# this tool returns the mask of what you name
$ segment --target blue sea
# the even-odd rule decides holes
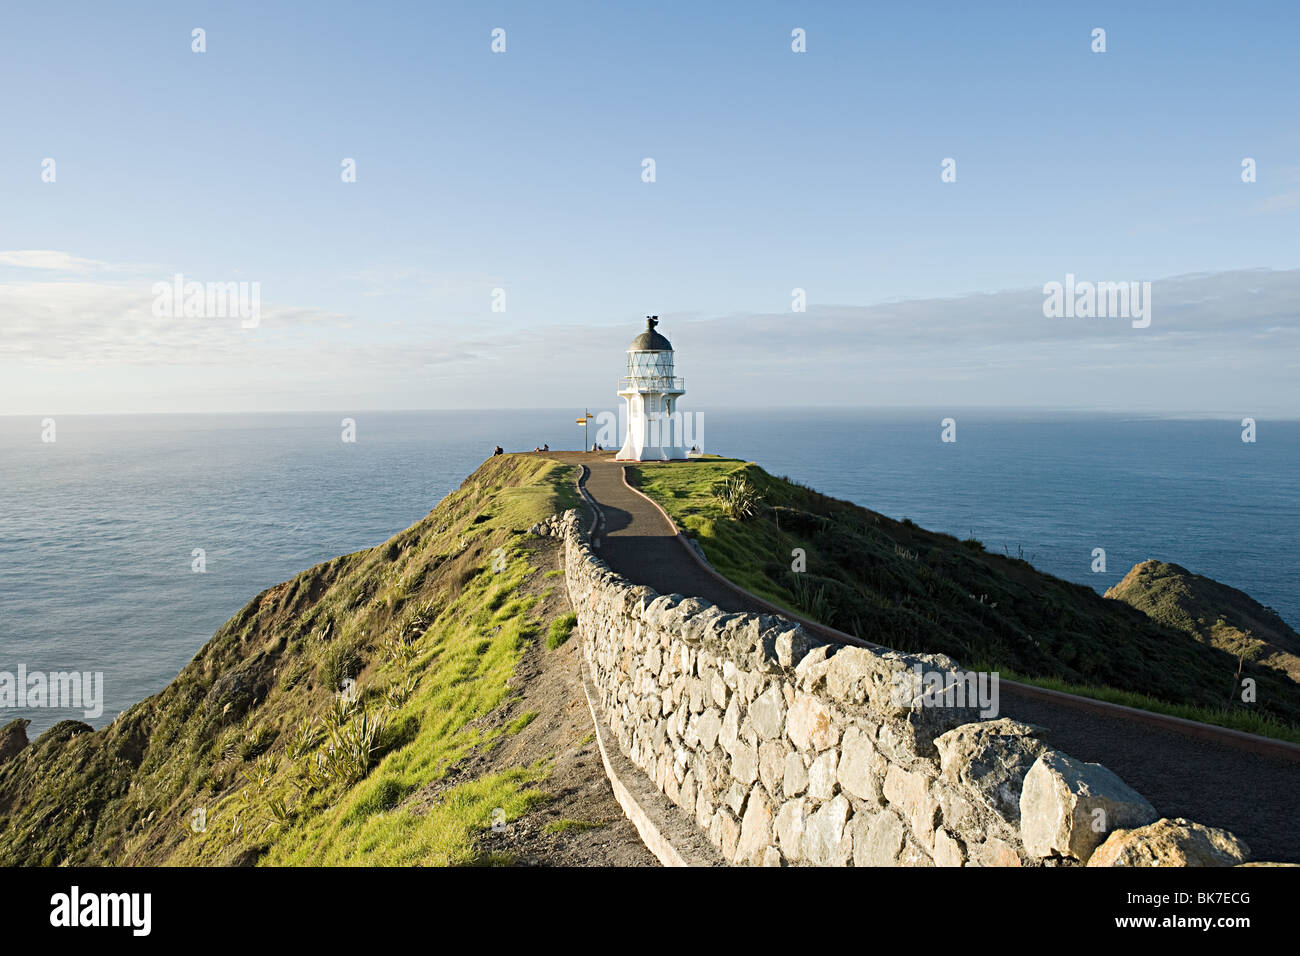
[[[330,557],[375,545],[424,516],[499,444],[511,450],[578,448],[583,437],[572,410],[477,411],[56,417],[54,442],[43,442],[41,418],[0,417],[0,672],[73,670],[104,673],[104,712],[88,722],[100,727],[129,705],[161,689],[225,621],[258,592]],[[704,450],[754,460],[771,472],[930,529],[982,540],[989,551],[1023,556],[1040,569],[1103,591],[1147,557],[1172,561],[1246,591],[1300,628],[1296,549],[1300,536],[1300,422],[1259,420],[1256,443],[1242,443],[1240,422],[970,411],[800,410],[704,409]],[[81,710],[13,708],[0,712],[0,724],[19,715],[33,720],[32,734],[61,719],[85,719]],[[941,418],[956,418],[956,442],[941,442]],[[343,417],[356,421],[356,442],[341,441]],[[1106,550],[1106,571],[1091,571],[1095,547]],[[204,551],[205,572],[193,572],[194,549]]]

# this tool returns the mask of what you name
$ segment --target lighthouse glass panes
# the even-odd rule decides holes
[[[629,351],[628,356],[628,377],[632,379],[634,387],[658,388],[670,384],[673,377],[673,353],[669,351]]]

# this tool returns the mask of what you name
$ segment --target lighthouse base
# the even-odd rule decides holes
[[[679,389],[671,392],[629,389],[620,392],[620,396],[627,400],[625,439],[614,460],[623,461],[673,461],[686,460],[694,431],[687,427],[690,423],[676,408],[676,402],[682,393]]]
[[[630,438],[615,457],[615,461],[642,461],[646,462],[665,461],[685,461],[688,457],[688,451],[685,447],[669,446],[645,446],[637,448]]]

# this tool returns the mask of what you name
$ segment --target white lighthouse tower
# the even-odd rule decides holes
[[[686,459],[688,450],[681,444],[684,440],[684,423],[676,408],[677,399],[685,393],[683,378],[674,377],[674,354],[670,342],[654,328],[658,323],[658,316],[647,316],[647,328],[635,339],[627,350],[627,374],[620,378],[618,393],[626,402],[627,434],[616,460],[650,461]]]

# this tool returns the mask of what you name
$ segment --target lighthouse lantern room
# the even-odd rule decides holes
[[[669,340],[657,331],[658,316],[647,316],[647,328],[628,347],[626,375],[620,378],[618,393],[626,402],[627,433],[616,460],[650,461],[687,459],[682,419],[676,408],[677,401],[685,392],[683,379],[674,375],[674,353]]]

